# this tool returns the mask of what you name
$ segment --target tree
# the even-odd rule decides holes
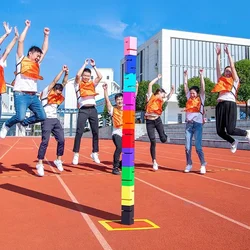
[[[136,110],[139,111],[144,111],[146,106],[146,96],[148,89],[148,84],[151,82],[149,81],[143,81],[139,83],[138,91],[136,101]],[[153,87],[152,92],[157,91],[155,90],[162,87],[158,84],[154,84]],[[163,111],[165,109],[166,105],[164,105],[163,107]]]
[[[217,101],[218,94],[214,93],[211,93],[212,88],[213,90],[214,84],[209,78],[204,78],[205,84],[205,106],[215,106],[217,103],[216,99]],[[177,98],[178,102],[178,106],[183,109],[186,105],[187,98],[186,97],[184,89],[184,85],[183,84],[179,86]],[[192,86],[196,86],[200,87],[200,77],[193,77],[188,80],[188,86],[189,88]]]
[[[237,100],[245,102],[246,118],[247,120],[248,116],[248,107],[247,102],[250,98],[250,60],[246,59],[242,60],[241,60],[235,63],[235,67],[240,80],[240,86],[237,97]]]

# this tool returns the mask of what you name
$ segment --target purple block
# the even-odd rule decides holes
[[[128,167],[134,167],[134,148],[123,148],[122,151],[122,165]]]

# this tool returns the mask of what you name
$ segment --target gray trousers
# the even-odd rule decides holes
[[[47,149],[51,133],[52,134],[53,134],[57,142],[57,156],[62,156],[64,152],[64,146],[65,142],[64,137],[64,131],[61,125],[59,120],[56,118],[47,118],[41,123],[42,133],[42,141],[39,148],[38,155],[37,159],[43,160]]]

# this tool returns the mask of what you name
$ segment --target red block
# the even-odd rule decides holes
[[[134,132],[136,132],[132,129],[123,129],[122,144],[122,148],[134,148],[135,136]]]

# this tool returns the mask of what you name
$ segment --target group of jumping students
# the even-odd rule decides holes
[[[38,151],[36,168],[38,176],[44,176],[44,168],[43,163],[51,134],[56,138],[57,146],[56,159],[54,163],[58,170],[62,172],[63,168],[62,158],[65,144],[64,131],[57,117],[57,108],[64,102],[63,90],[68,81],[69,68],[65,64],[51,83],[38,96],[37,82],[44,79],[40,74],[40,65],[48,50],[50,28],[44,28],[44,38],[42,47],[32,46],[28,51],[27,55],[24,55],[24,41],[31,24],[30,20],[26,20],[24,29],[20,36],[16,27],[14,29],[14,37],[2,54],[0,60],[0,96],[6,92],[6,84],[4,76],[4,70],[7,58],[16,43],[17,43],[16,68],[14,79],[12,83],[14,94],[14,100],[15,114],[3,124],[0,133],[0,138],[5,138],[9,130],[13,125],[17,125],[21,135],[25,135],[26,127],[31,124],[41,122],[42,133],[40,146]],[[79,155],[81,140],[87,119],[90,125],[92,133],[92,152],[90,156],[94,162],[99,163],[99,124],[95,98],[97,85],[102,81],[102,76],[96,66],[95,59],[86,59],[76,75],[74,85],[77,100],[78,116],[73,149],[73,164],[77,165],[79,161]],[[217,73],[218,81],[212,91],[219,93],[218,102],[216,109],[216,124],[217,134],[231,144],[231,152],[236,153],[238,141],[230,136],[233,135],[246,137],[250,144],[250,132],[236,128],[237,111],[236,102],[237,91],[240,85],[238,76],[231,56],[226,44],[224,49],[231,65],[225,68],[222,75],[220,69],[220,59],[221,49],[218,45],[216,49],[217,59]],[[190,172],[192,168],[192,161],[191,152],[193,135],[195,139],[195,147],[201,164],[200,173],[206,174],[206,163],[202,147],[202,132],[204,121],[205,86],[203,69],[199,70],[200,78],[200,88],[196,86],[188,87],[188,72],[184,71],[184,87],[187,100],[185,109],[186,117],[185,139],[186,165],[184,172]],[[160,73],[157,78],[153,79],[149,84],[146,96],[147,102],[145,108],[146,127],[150,142],[150,150],[153,170],[158,171],[158,164],[156,160],[156,146],[155,129],[162,143],[168,142],[170,138],[165,134],[161,116],[163,109],[163,104],[169,100],[174,92],[173,85],[168,95],[163,88],[158,88],[153,94],[152,87],[161,77]],[[115,147],[112,173],[119,176],[122,166],[121,159],[122,145],[123,109],[123,94],[118,92],[115,96],[115,105],[113,106],[109,100],[107,83],[103,83],[104,95],[108,111],[112,118],[113,125],[112,138]],[[3,22],[5,33],[0,39],[0,46],[13,30],[8,23]],[[91,70],[86,67],[90,64],[96,74],[96,78],[91,81]],[[34,114],[26,118],[26,113],[29,108]],[[136,81],[136,96],[140,85]],[[63,81],[59,82],[63,75]]]

